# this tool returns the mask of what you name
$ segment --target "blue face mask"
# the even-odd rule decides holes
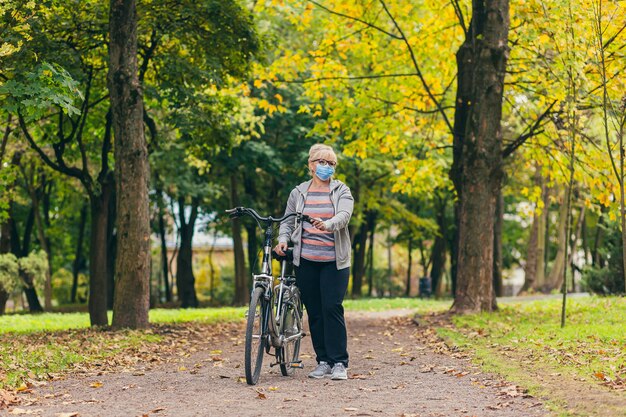
[[[333,174],[335,171],[334,167],[327,165],[323,166],[319,164],[317,164],[315,172],[316,175],[320,180],[325,181],[329,179]]]

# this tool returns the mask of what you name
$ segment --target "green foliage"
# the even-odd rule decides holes
[[[20,112],[29,120],[38,119],[55,107],[59,107],[70,116],[81,113],[74,105],[76,100],[82,100],[83,96],[78,87],[79,85],[65,69],[54,63],[42,62],[33,71],[18,75],[0,86],[0,97],[4,96],[3,105],[5,110],[15,113]]]
[[[59,305],[69,305],[71,302],[71,289],[73,281],[73,276],[72,272],[65,268],[60,268],[54,271],[52,278],[52,285],[53,299],[57,300]],[[88,291],[88,277],[84,274],[80,273],[78,276],[77,301],[82,302],[87,301]]]
[[[620,294],[624,294],[624,276],[623,263],[622,240],[621,232],[618,226],[614,225],[608,231],[603,247],[598,248],[600,255],[605,261],[604,267],[596,266],[597,267],[590,266],[584,269],[582,285],[588,291],[601,295]]]
[[[36,288],[41,288],[46,280],[46,275],[48,271],[48,261],[46,252],[42,250],[32,252],[26,257],[20,258],[18,261],[20,270],[21,270],[29,276],[31,277],[33,284]]]
[[[6,292],[11,293],[18,287],[19,283],[19,268],[17,259],[14,254],[9,253],[4,254],[0,254],[0,288]]]

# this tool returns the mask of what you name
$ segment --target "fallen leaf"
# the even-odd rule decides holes
[[[606,379],[606,375],[602,372],[596,372],[595,371],[594,376],[597,378],[601,380],[605,380]]]
[[[266,395],[264,393],[260,392],[258,392],[257,398],[260,399],[267,399]]]
[[[55,417],[75,417],[79,415],[79,413],[77,412],[62,412],[64,413],[59,413],[55,414]]]
[[[92,383],[91,382],[90,387],[95,388],[101,388],[103,385],[103,383],[99,381],[97,381]]]

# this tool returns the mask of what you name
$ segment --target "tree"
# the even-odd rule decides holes
[[[492,283],[493,277],[493,255],[494,221],[502,174],[502,140],[501,119],[505,72],[508,54],[509,9],[508,0],[474,1],[472,3],[472,16],[465,40],[457,53],[458,72],[454,130],[454,159],[451,174],[459,200],[457,278],[457,284],[453,311],[460,312],[492,311],[494,304]]]
[[[110,0],[110,33],[108,86],[110,94],[112,119],[115,142],[115,169],[117,204],[117,252],[115,269],[116,273],[116,293],[113,309],[113,327],[143,328],[148,326],[150,261],[150,235],[148,187],[149,181],[149,165],[146,139],[144,135],[142,90],[139,81],[137,67],[137,14],[135,0]]]

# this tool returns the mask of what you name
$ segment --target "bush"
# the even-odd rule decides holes
[[[4,290],[5,292],[12,293],[20,284],[18,272],[18,260],[14,255],[10,253],[0,254],[0,289]]]
[[[603,247],[599,249],[601,255],[606,261],[604,267],[590,267],[583,270],[582,285],[587,291],[602,295],[617,294],[625,293],[621,231],[616,227],[609,230]]]

